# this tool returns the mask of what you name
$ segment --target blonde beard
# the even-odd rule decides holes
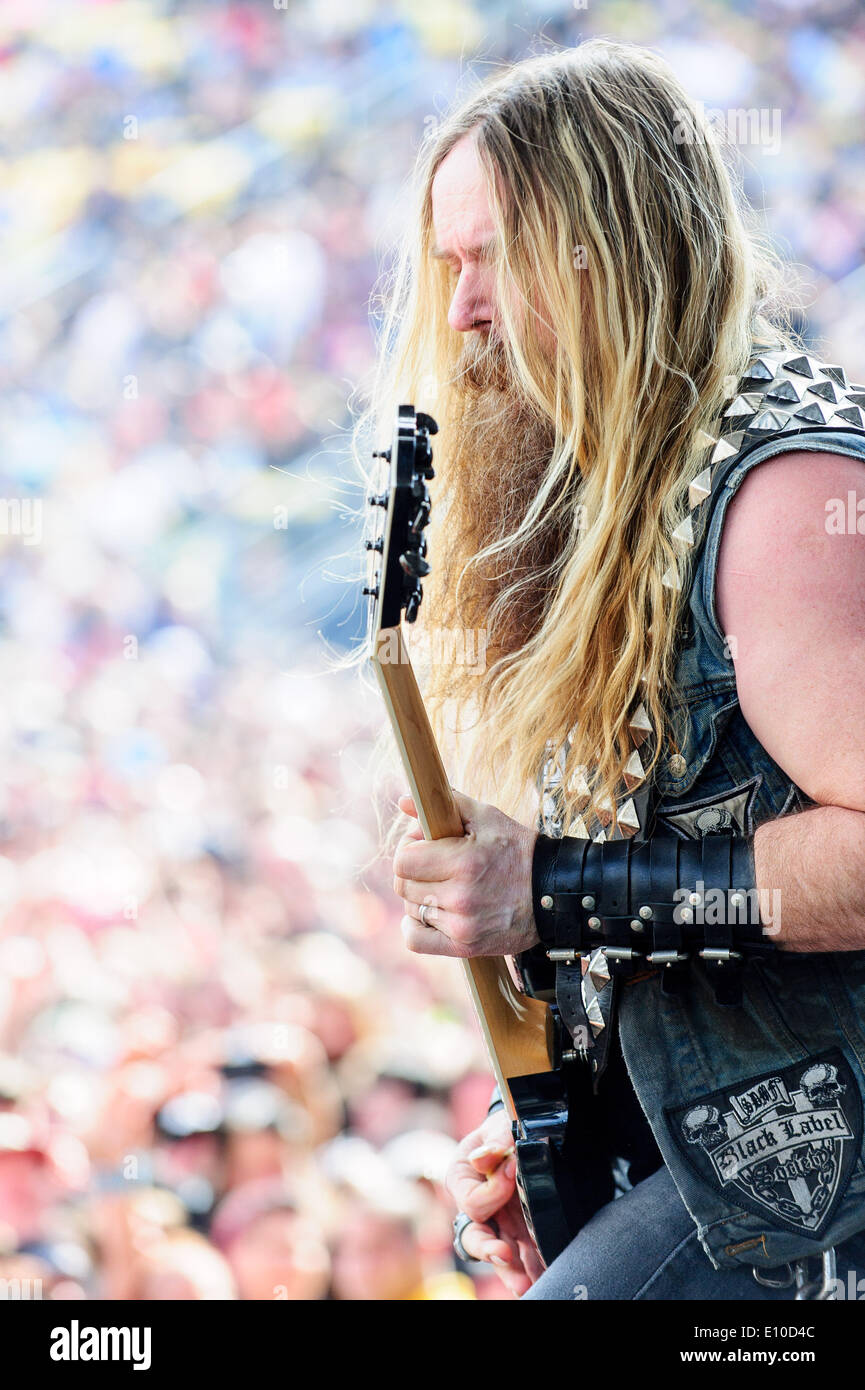
[[[466,340],[457,365],[458,401],[457,418],[448,422],[449,437],[447,523],[434,541],[433,564],[441,580],[435,604],[439,624],[486,630],[488,662],[520,649],[539,627],[550,594],[551,572],[572,529],[573,519],[564,507],[552,522],[546,522],[528,539],[513,544],[468,571],[461,582],[459,610],[453,604],[455,582],[465,563],[489,545],[507,538],[519,527],[549,467],[554,441],[554,428],[519,391],[510,372],[502,344],[494,338],[472,333]],[[504,585],[518,578],[529,581],[490,630],[489,607]]]

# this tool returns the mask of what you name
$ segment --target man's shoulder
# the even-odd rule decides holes
[[[727,508],[718,559],[717,597],[718,615],[748,585],[755,584],[771,593],[791,589],[793,596],[804,586],[810,591],[835,586],[836,597],[851,579],[865,583],[865,459],[826,451],[804,451],[793,448],[754,467],[745,477]]]

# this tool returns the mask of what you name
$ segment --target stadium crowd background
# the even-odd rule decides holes
[[[807,268],[809,334],[859,380],[865,375],[865,15],[857,3],[562,0],[330,0],[72,3],[8,0],[0,7],[2,494],[0,549],[0,1279],[46,1298],[196,1299],[461,1298],[501,1296],[497,1280],[454,1267],[443,1175],[456,1140],[484,1114],[490,1083],[457,968],[404,953],[387,863],[375,863],[376,827],[364,770],[382,710],[355,675],[330,673],[326,658],[362,633],[346,400],[368,371],[374,346],[367,305],[382,250],[406,209],[401,194],[416,146],[468,70],[600,33],[658,46],[707,106],[779,111],[779,147],[745,149],[748,189],[784,250]]]

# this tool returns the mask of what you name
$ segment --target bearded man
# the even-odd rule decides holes
[[[593,1084],[593,1111],[575,1122],[604,1135],[592,1215],[546,1271],[535,1254],[517,1201],[510,1125],[500,1103],[462,1145],[450,1177],[462,1254],[493,1263],[513,1294],[540,1298],[666,1299],[823,1297],[865,1257],[862,1100],[865,1092],[865,542],[841,504],[865,485],[865,389],[797,344],[781,316],[778,266],[752,233],[716,135],[660,58],[640,48],[597,41],[509,67],[442,123],[421,155],[416,239],[397,273],[379,402],[414,399],[440,422],[424,615],[438,627],[485,636],[486,666],[432,659],[424,687],[434,726],[464,757],[457,797],[466,835],[427,843],[415,823],[393,856],[408,950],[459,957],[515,955],[530,989],[555,1002]]]

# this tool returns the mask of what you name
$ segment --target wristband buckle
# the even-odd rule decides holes
[[[575,965],[577,961],[590,952],[584,952],[575,947],[563,947],[561,948],[551,948],[546,953],[548,959],[553,963],[559,963],[569,965]]]
[[[653,965],[666,966],[671,966],[677,963],[688,961],[690,957],[688,953],[671,950],[657,950],[646,956],[647,962]]]

